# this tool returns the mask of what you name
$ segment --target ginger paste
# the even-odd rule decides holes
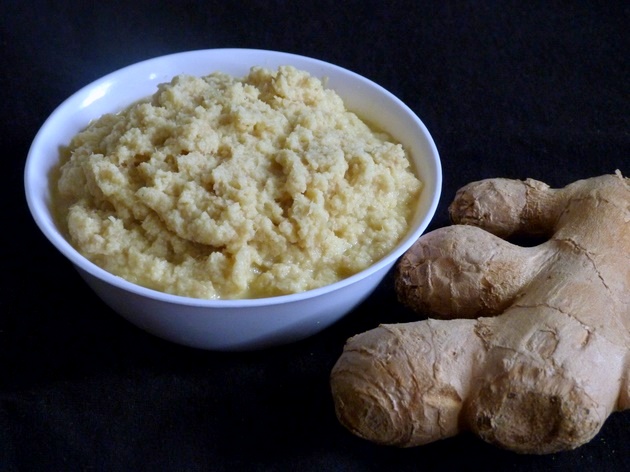
[[[219,72],[203,77],[179,75],[169,83],[161,84],[154,95],[115,114],[104,115],[75,136],[64,152],[54,204],[70,241],[79,252],[100,267],[131,282],[160,291],[190,297],[232,299],[266,297],[299,292],[330,284],[363,270],[387,254],[405,234],[422,186],[413,172],[404,148],[384,133],[375,131],[345,108],[342,98],[308,73],[286,65],[274,71],[254,66],[246,77],[236,78]]]

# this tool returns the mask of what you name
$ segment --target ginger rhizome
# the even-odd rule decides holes
[[[467,185],[459,191],[449,209],[454,225],[424,234],[400,260],[394,277],[399,300],[429,319],[415,322],[383,325],[349,339],[331,374],[331,386],[338,420],[353,433],[374,442],[405,447],[421,445],[469,430],[488,442],[521,453],[541,454],[576,448],[594,438],[611,412],[630,409],[630,181],[619,173],[578,181],[558,190],[536,180],[489,179]],[[520,247],[503,239],[522,234],[532,234],[549,238],[535,247]]]

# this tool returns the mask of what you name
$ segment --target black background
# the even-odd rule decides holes
[[[315,57],[355,71],[387,88],[410,106],[428,127],[441,154],[445,182],[441,202],[429,230],[449,224],[446,209],[457,188],[473,180],[489,177],[535,178],[556,186],[619,169],[629,175],[628,78],[628,2],[515,1],[303,2],[101,1],[1,1],[0,28],[2,47],[0,157],[7,164],[2,185],[2,290],[0,298],[0,470],[31,471],[197,471],[269,470],[273,471],[544,470],[630,470],[630,412],[612,414],[601,431],[589,444],[570,452],[544,456],[523,456],[495,448],[468,434],[417,448],[400,449],[377,446],[350,435],[335,418],[327,379],[347,337],[385,322],[409,321],[414,316],[396,303],[390,276],[365,304],[319,335],[291,345],[253,353],[216,353],[180,347],[145,334],[109,310],[90,292],[73,269],[38,232],[27,211],[21,178],[30,142],[47,116],[70,94],[105,74],[143,59],[186,50],[225,47],[274,49]]]

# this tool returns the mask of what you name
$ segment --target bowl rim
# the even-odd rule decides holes
[[[27,204],[32,217],[40,230],[59,252],[75,266],[103,282],[136,295],[172,304],[212,308],[246,308],[291,303],[315,298],[328,293],[334,292],[369,277],[395,262],[423,233],[433,218],[440,200],[442,187],[442,172],[440,156],[434,141],[427,128],[413,110],[392,93],[372,80],[348,69],[323,60],[288,52],[250,48],[212,48],[189,50],[151,57],[119,68],[81,87],[61,102],[44,121],[38,130],[29,148],[24,169],[24,187]],[[34,176],[38,174],[34,165],[44,135],[58,115],[63,115],[65,109],[81,96],[120,75],[135,69],[139,69],[152,63],[188,55],[209,54],[215,53],[220,54],[260,54],[289,59],[294,58],[346,74],[376,90],[393,103],[412,119],[420,130],[432,155],[432,163],[435,167],[435,173],[432,178],[435,189],[419,224],[409,229],[395,247],[380,259],[368,267],[346,278],[324,286],[296,293],[267,297],[239,299],[204,299],[173,294],[138,285],[103,269],[79,253],[62,234],[58,227],[55,232],[49,228],[39,210],[40,206],[32,189]]]

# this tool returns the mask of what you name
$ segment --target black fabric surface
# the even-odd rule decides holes
[[[489,177],[535,178],[556,186],[618,169],[630,175],[628,109],[628,2],[548,1],[268,2],[136,1],[132,2],[4,1],[0,3],[0,29],[2,49],[0,149],[8,167],[2,186],[2,293],[0,297],[0,471],[223,471],[246,470],[294,471],[465,471],[630,470],[630,412],[614,413],[591,442],[573,451],[543,456],[516,455],[466,434],[418,448],[401,449],[378,446],[353,436],[336,421],[328,384],[329,373],[348,337],[384,322],[410,321],[414,316],[396,302],[390,275],[368,301],[323,333],[298,343],[259,352],[233,353],[206,352],[171,344],[140,331],[107,308],[36,229],[25,205],[22,176],[29,145],[44,120],[61,101],[83,86],[109,72],[144,59],[185,50],[225,47],[273,49],[311,56],[346,67],[382,85],[408,104],[426,124],[440,152],[444,175],[442,200],[429,230],[449,224],[446,209],[456,190],[471,181]]]

